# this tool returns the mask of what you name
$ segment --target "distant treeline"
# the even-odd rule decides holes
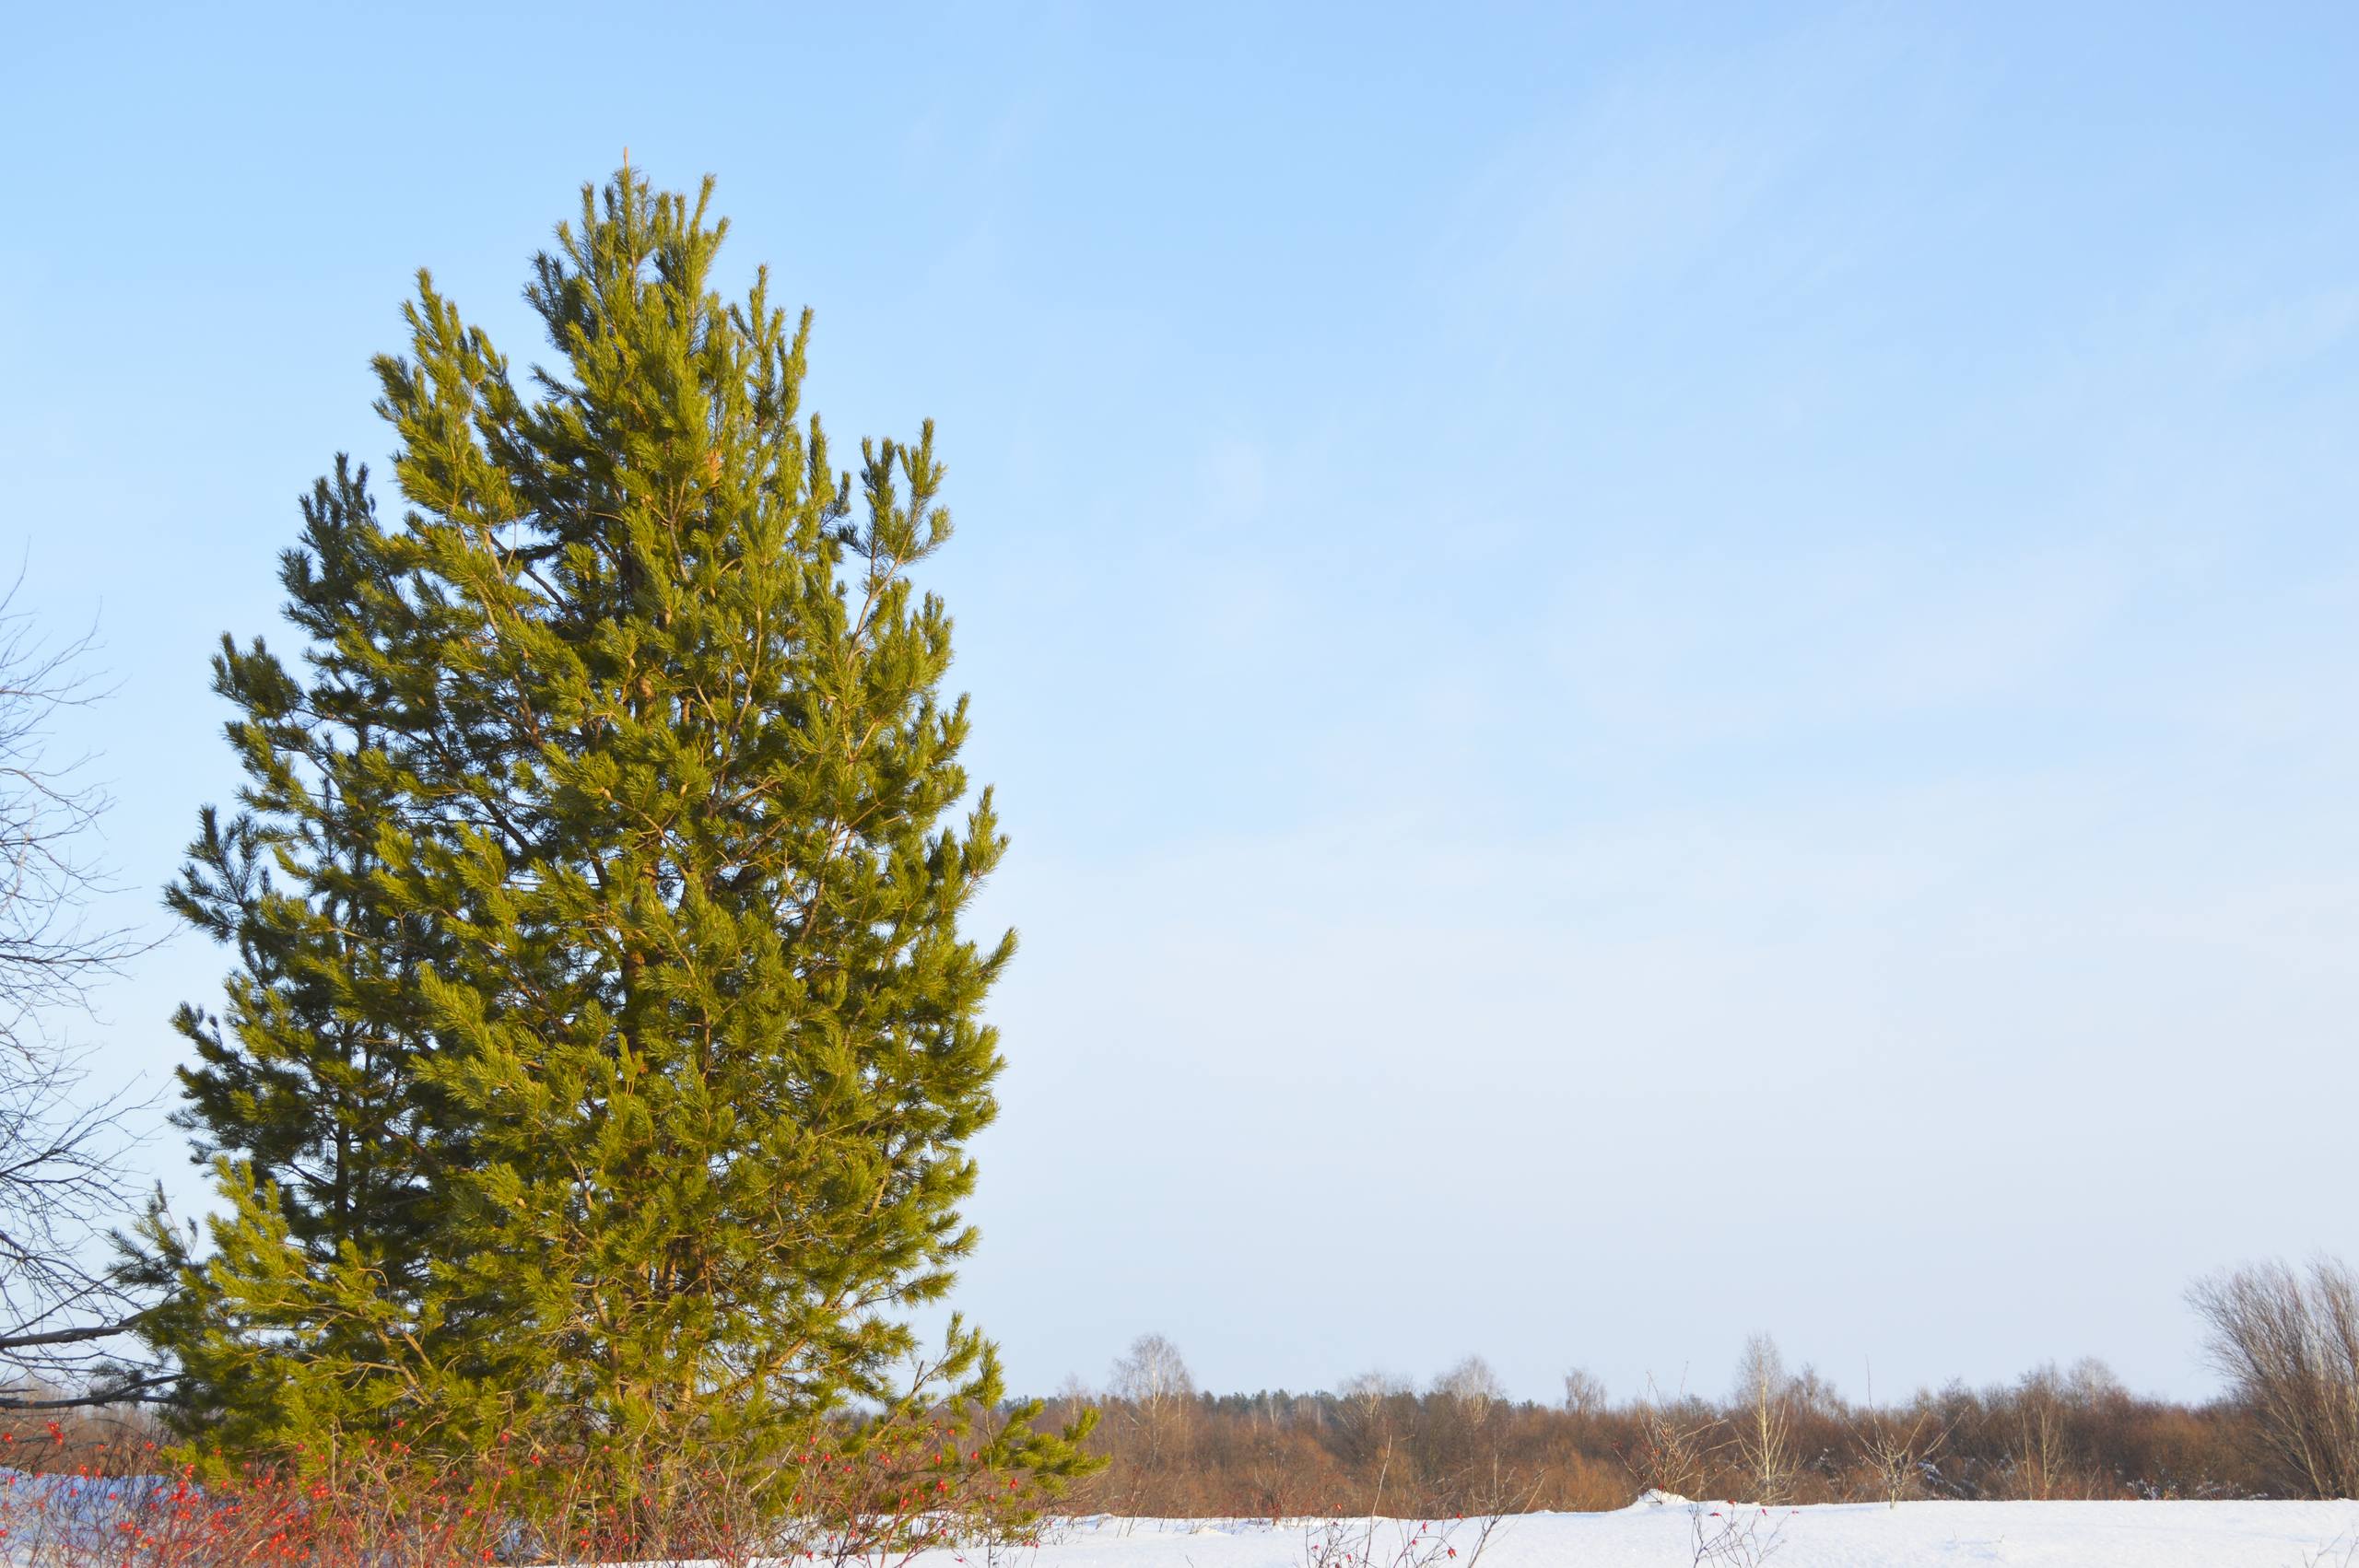
[[[1784,1504],[1923,1500],[2184,1499],[2359,1496],[2359,1273],[2330,1258],[2301,1271],[2274,1262],[2218,1273],[2189,1292],[2224,1388],[2219,1399],[2196,1404],[2136,1395],[2095,1360],[2040,1367],[2005,1385],[1921,1391],[1897,1403],[1851,1402],[1808,1367],[1790,1372],[1766,1336],[1750,1340],[1727,1393],[1717,1398],[1653,1389],[1617,1402],[1587,1373],[1568,1373],[1558,1402],[1515,1400],[1480,1358],[1470,1358],[1421,1388],[1383,1374],[1362,1375],[1332,1391],[1214,1395],[1199,1390],[1177,1346],[1156,1334],[1138,1339],[1101,1390],[1072,1383],[1030,1416],[1072,1430],[1089,1451],[1056,1511],[1164,1517],[1294,1518],[1375,1514],[1430,1518],[1503,1512],[1618,1509],[1646,1492]],[[138,1410],[77,1412],[0,1432],[13,1466],[88,1474],[152,1473],[165,1433]],[[873,1412],[833,1416],[827,1443],[822,1469],[855,1517],[908,1488],[901,1474],[875,1458],[890,1433]],[[758,1468],[727,1472],[730,1485],[762,1480]]]
[[[1427,1516],[1530,1509],[1597,1510],[1624,1506],[1649,1488],[1688,1496],[1797,1504],[1915,1499],[2208,1498],[2283,1494],[2309,1490],[2283,1475],[2244,1403],[2186,1404],[2134,1395],[2098,1362],[2040,1368],[2006,1386],[1921,1392],[1905,1403],[1872,1406],[1848,1402],[1811,1372],[1787,1373],[1767,1340],[1753,1341],[1727,1398],[1661,1395],[1613,1403],[1592,1378],[1573,1373],[1559,1405],[1510,1399],[1482,1361],[1467,1361],[1422,1390],[1376,1374],[1354,1379],[1338,1391],[1214,1395],[1196,1390],[1175,1348],[1150,1335],[1118,1365],[1108,1391],[1068,1387],[1050,1407],[1094,1405],[1105,1414],[1092,1443],[1110,1464],[1077,1488],[1072,1504],[1084,1511],[1164,1516],[1292,1516],[1365,1513]]]

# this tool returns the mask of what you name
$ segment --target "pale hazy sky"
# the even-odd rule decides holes
[[[295,497],[341,449],[382,462],[367,369],[419,263],[522,360],[526,259],[622,152],[666,185],[719,173],[733,279],[769,260],[783,298],[818,310],[812,398],[840,439],[939,420],[961,534],[933,578],[957,614],[979,777],[997,781],[1015,847],[984,909],[1026,944],[994,1006],[1009,1059],[959,1303],[1001,1338],[1019,1387],[1095,1377],[1135,1333],[1166,1332],[1214,1387],[1321,1387],[1376,1365],[1421,1379],[1473,1351],[1533,1397],[1578,1363],[1627,1395],[1648,1375],[1718,1391],[1755,1328],[1856,1393],[2097,1354],[2140,1388],[2208,1390],[2182,1287],[2225,1262],[2359,1246],[2350,1169],[2359,1009],[2359,11],[2348,6],[1573,7],[567,6],[331,9],[20,7],[0,56],[0,128],[23,181],[0,236],[0,540],[58,629],[97,624],[122,689],[88,733],[121,799],[110,849],[145,919],[202,802],[233,787],[205,661],[219,632],[278,634],[274,557],[297,533]],[[106,996],[109,1071],[168,1073],[172,1004],[214,996],[224,956],[182,936]],[[152,1162],[187,1188],[169,1136]]]

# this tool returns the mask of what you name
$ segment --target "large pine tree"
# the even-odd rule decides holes
[[[281,568],[304,661],[227,642],[215,669],[248,784],[228,822],[208,812],[171,903],[238,953],[222,1015],[182,1014],[198,1051],[183,1117],[217,1164],[227,1211],[203,1257],[158,1226],[149,1243],[180,1288],[157,1331],[188,1369],[182,1422],[246,1446],[392,1423],[471,1444],[504,1429],[660,1454],[726,1440],[740,1456],[807,1440],[813,1420],[852,1402],[909,1400],[910,1308],[941,1298],[975,1236],[958,1214],[975,1176],[964,1144],[992,1117],[999,1053],[980,1010],[1015,942],[963,935],[959,917],[1003,849],[987,789],[973,794],[959,761],[968,708],[939,695],[951,658],[950,617],[909,575],[949,536],[930,424],[916,443],[864,442],[859,480],[835,474],[819,421],[798,411],[810,318],[791,328],[759,277],[742,302],[723,303],[710,277],[727,225],[625,170],[537,260],[527,292],[557,356],[523,378],[421,273],[407,355],[376,361],[405,512],[389,527],[341,459]],[[957,1327],[925,1386],[997,1398],[988,1342]]]

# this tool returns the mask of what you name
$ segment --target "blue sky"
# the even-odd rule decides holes
[[[2333,6],[1578,7],[620,7],[26,11],[0,64],[0,116],[23,193],[0,237],[0,543],[26,560],[26,602],[64,632],[97,624],[119,695],[62,743],[100,749],[124,912],[148,921],[198,807],[234,785],[204,667],[220,632],[270,632],[296,497],[340,450],[382,462],[368,372],[419,264],[520,359],[535,354],[519,294],[528,256],[622,153],[666,185],[719,174],[733,267],[817,309],[812,399],[840,438],[939,422],[961,534],[933,577],[957,613],[979,776],[997,782],[1015,847],[984,909],[1026,942],[995,1006],[1009,1057],[960,1304],[1000,1335],[1019,1386],[1095,1378],[1135,1333],[1166,1332],[1215,1387],[1320,1387],[1376,1366],[1420,1379],[1474,1352],[1534,1398],[1569,1368],[1718,1390],[1756,1328],[1856,1393],[2099,1354],[2141,1388],[2208,1390],[2182,1288],[2239,1258],[2358,1248],[2344,1133],[2359,1005],[2359,12]],[[171,1005],[215,993],[223,956],[180,936],[111,990],[90,1038],[112,1074],[170,1072]],[[186,1188],[169,1134],[149,1158]]]

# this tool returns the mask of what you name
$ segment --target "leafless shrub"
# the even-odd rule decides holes
[[[1689,1507],[1692,1541],[1691,1568],[1707,1564],[1724,1565],[1728,1568],[1758,1568],[1782,1547],[1783,1530],[1791,1512],[1773,1517],[1770,1510],[1758,1504],[1747,1507],[1731,1504],[1714,1509],[1699,1502]]]
[[[1639,1489],[1686,1498],[1706,1490],[1717,1418],[1698,1402],[1685,1398],[1666,1402],[1650,1378],[1647,1395],[1635,1408],[1635,1438],[1623,1456]]]
[[[2302,1568],[2355,1568],[2359,1563],[2359,1531],[2349,1531],[2339,1535],[2315,1550],[2306,1550],[2302,1555]]]
[[[1925,1495],[1927,1474],[1947,1441],[1948,1430],[1936,1408],[1922,1404],[1912,1411],[1867,1410],[1858,1424],[1855,1441],[1882,1498],[1893,1505]]]
[[[2359,1280],[2339,1260],[2318,1259],[2306,1280],[2280,1261],[2224,1272],[2195,1284],[2189,1300],[2208,1328],[2210,1354],[2247,1412],[2263,1461],[2281,1487],[2312,1496],[2330,1498],[2359,1494]]]
[[[976,1440],[977,1426],[935,1410],[898,1424],[839,1422],[813,1436],[809,1449],[777,1459],[747,1460],[723,1450],[658,1478],[609,1444],[551,1451],[504,1442],[484,1454],[431,1457],[378,1436],[208,1469],[166,1462],[156,1441],[89,1441],[57,1421],[0,1431],[0,1537],[9,1562],[48,1568],[219,1568],[229,1563],[336,1568],[481,1568],[482,1563],[631,1563],[733,1568],[791,1561],[836,1568],[904,1568],[921,1554],[945,1550],[981,1568],[1014,1568],[1038,1545],[1037,1525],[1049,1494],[1029,1476],[958,1448]]]
[[[1302,1568],[1473,1568],[1507,1518],[1529,1506],[1530,1492],[1494,1468],[1488,1487],[1448,1520],[1383,1519],[1384,1486],[1393,1457],[1388,1449],[1378,1468],[1375,1489],[1365,1518],[1324,1520],[1306,1527]],[[1379,1531],[1390,1532],[1380,1543]]]
[[[1487,1515],[1471,1520],[1429,1521],[1383,1520],[1372,1515],[1363,1519],[1321,1521],[1306,1527],[1301,1559],[1304,1568],[1474,1568],[1502,1521],[1501,1515]]]

